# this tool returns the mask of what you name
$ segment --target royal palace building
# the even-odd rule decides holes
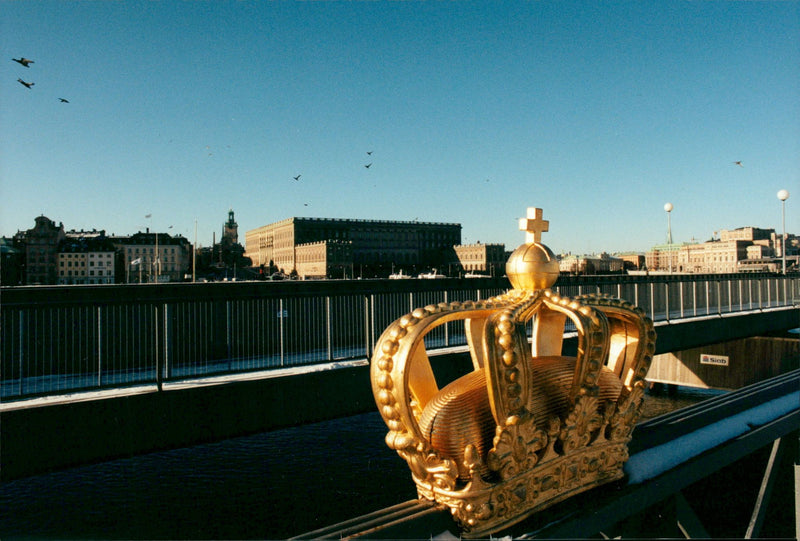
[[[453,261],[453,247],[461,242],[461,224],[440,223],[293,217],[248,231],[245,236],[245,256],[250,258],[254,266],[269,267],[286,274],[296,273],[300,278],[337,276],[342,272],[347,276],[384,277],[391,273],[394,265],[414,269],[435,268]],[[349,271],[339,271],[349,266]]]

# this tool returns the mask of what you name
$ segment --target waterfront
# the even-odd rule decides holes
[[[384,442],[386,428],[378,413],[370,413],[180,449],[152,453],[23,478],[0,485],[0,539],[28,538],[111,539],[275,539],[295,535],[417,497],[407,466]],[[649,418],[696,403],[720,392],[680,388],[678,395],[652,394],[646,397],[643,415]]]

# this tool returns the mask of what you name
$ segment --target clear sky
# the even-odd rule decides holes
[[[666,241],[667,219],[663,204],[670,202],[674,241],[708,240],[716,230],[750,226],[781,229],[781,204],[776,191],[788,188],[787,230],[800,231],[800,2],[385,2],[177,2],[0,1],[0,236],[31,228],[40,213],[71,229],[104,229],[110,234],[131,234],[148,227],[193,239],[196,220],[199,243],[208,247],[233,208],[243,244],[245,231],[292,216],[461,222],[463,242],[501,242],[510,250],[525,240],[516,225],[528,206],[542,207],[551,227],[542,240],[555,252],[642,251]],[[22,56],[35,61],[27,68],[11,60]],[[30,90],[16,80],[36,83]]]

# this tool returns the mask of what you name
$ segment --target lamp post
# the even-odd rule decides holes
[[[790,194],[787,190],[783,189],[777,192],[778,199],[782,201],[782,237],[781,242],[782,264],[782,274],[786,276],[786,251],[785,247],[786,239],[785,212],[785,202],[788,198]]]
[[[672,258],[671,254],[672,250],[672,245],[671,222],[671,212],[674,208],[672,204],[668,202],[664,206],[664,210],[666,211],[668,219],[668,230],[667,234],[668,252],[668,258],[669,262],[668,264],[670,274],[672,271]]]

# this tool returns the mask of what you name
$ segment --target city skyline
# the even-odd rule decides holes
[[[649,251],[661,249],[671,245],[676,246],[698,244],[711,241],[719,240],[719,234],[724,231],[733,231],[751,228],[774,232],[775,235],[782,235],[782,229],[771,227],[761,227],[757,225],[748,225],[729,228],[716,228],[708,238],[693,238],[687,241],[657,242],[642,250],[621,250],[611,251],[601,248],[593,252],[575,252],[559,251],[555,253],[559,256],[587,256],[605,254],[610,255],[632,253],[638,253],[642,255]],[[148,228],[131,232],[111,232],[106,228],[94,225],[87,229],[79,229],[73,228],[57,219],[45,216],[49,220],[63,226],[65,234],[80,238],[82,233],[92,234],[101,233],[110,238],[115,237],[119,238],[128,237],[143,233],[165,235],[175,238],[183,237],[192,245],[193,239],[181,233],[173,233],[173,227],[168,227],[166,231],[155,231]],[[198,241],[197,248],[211,248],[221,243],[225,231],[216,231],[208,244]],[[332,218],[304,216],[306,217],[286,217],[269,224],[265,224],[251,231],[291,219],[328,221]],[[409,224],[452,224],[463,225],[456,222],[419,221],[408,221]],[[462,245],[487,244],[504,244],[494,241],[466,242],[462,237]],[[370,222],[372,220],[357,218],[345,218],[333,218],[333,220]],[[505,245],[505,250],[509,252],[514,250],[516,246],[524,243],[521,241],[513,246]],[[786,230],[787,239],[798,236],[794,231]],[[238,243],[244,247],[243,237],[249,231],[243,231]],[[20,228],[14,233],[23,233],[31,228]],[[221,230],[225,227],[223,222]],[[546,245],[545,239],[541,240]]]
[[[542,239],[555,253],[644,252],[668,238],[664,203],[670,203],[673,242],[707,241],[715,231],[750,226],[781,231],[781,205],[776,191],[786,188],[796,200],[800,159],[799,72],[800,3],[505,3],[500,6],[480,3],[92,3],[3,1],[0,16],[0,91],[4,97],[0,105],[0,236],[28,229],[41,213],[70,229],[103,229],[119,236],[149,229],[193,238],[196,219],[199,245],[209,245],[232,207],[242,232],[292,216],[461,223],[463,243],[502,243],[512,248],[524,240],[516,225],[528,206],[542,207],[551,227]],[[798,230],[792,196],[786,202],[786,231]]]

